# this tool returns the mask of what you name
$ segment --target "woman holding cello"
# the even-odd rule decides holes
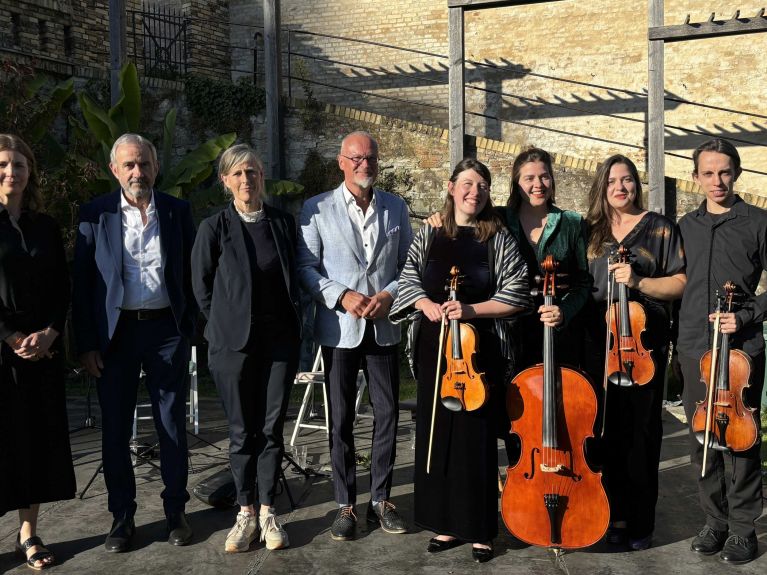
[[[608,283],[627,286],[627,299],[642,304],[647,325],[641,325],[641,312],[634,312],[632,317],[623,319],[623,325],[631,325],[631,335],[638,351],[629,361],[617,362],[616,373],[606,373],[613,383],[605,383],[607,396],[604,430],[604,476],[610,504],[611,522],[607,537],[608,543],[627,544],[636,551],[651,546],[658,490],[658,468],[662,435],[661,413],[663,386],[670,327],[667,302],[680,298],[686,284],[684,252],[677,226],[666,217],[643,209],[639,177],[635,164],[623,155],[613,155],[600,165],[590,191],[587,221],[590,227],[588,250],[589,267],[595,281],[594,304],[590,308],[586,358],[593,360],[586,368],[596,383],[605,381],[605,338],[613,342],[609,353],[615,353],[623,345],[621,333],[615,333],[616,317],[622,306],[614,305],[611,309],[612,336],[607,330],[606,318]],[[651,351],[646,359],[654,365],[647,366],[652,376],[644,383],[638,378],[641,347]],[[620,246],[632,256],[622,263],[614,263],[611,256]]]
[[[413,363],[417,370],[419,400],[416,422],[415,495],[415,524],[436,534],[427,547],[428,552],[441,552],[464,542],[471,542],[474,561],[483,562],[493,558],[492,541],[497,534],[498,513],[496,429],[499,411],[505,409],[503,381],[510,344],[503,318],[530,307],[526,268],[515,241],[504,229],[503,224],[494,212],[490,194],[491,175],[485,165],[473,159],[465,159],[456,166],[448,184],[448,192],[441,215],[443,225],[438,229],[426,224],[414,239],[399,281],[399,293],[389,317],[395,322],[410,318],[416,322]],[[470,322],[476,330],[479,344],[470,359],[464,345],[463,356],[467,364],[484,377],[488,384],[487,402],[479,409],[452,411],[449,402],[432,401],[443,367],[447,377],[455,360],[444,344],[443,319],[452,323]],[[446,283],[454,266],[453,287],[457,298],[447,300]]]

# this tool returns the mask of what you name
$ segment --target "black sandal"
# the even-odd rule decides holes
[[[30,558],[26,553],[31,547],[37,546],[45,548],[45,546],[41,539],[37,536],[32,536],[22,543],[20,541],[20,535],[17,535],[16,546],[16,552],[25,558],[27,566],[39,571],[55,565],[55,555],[50,551],[46,549],[33,554]],[[38,561],[42,562],[42,565],[35,565]],[[44,560],[51,558],[48,562]]]

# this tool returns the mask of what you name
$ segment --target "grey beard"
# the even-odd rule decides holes
[[[151,192],[151,187],[142,186],[142,187],[135,191],[133,187],[123,188],[124,194],[135,201],[146,199],[150,196]]]
[[[354,180],[355,184],[361,187],[362,189],[367,190],[371,188],[374,182],[374,178],[370,177],[356,177]]]

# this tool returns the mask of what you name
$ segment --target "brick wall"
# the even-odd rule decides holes
[[[557,152],[597,162],[613,152],[625,153],[643,167],[647,78],[647,3],[623,0],[564,1],[467,13],[465,29],[467,59],[478,63],[467,66],[467,127],[472,134],[518,144],[535,144]],[[296,31],[290,33],[291,73],[340,88],[310,85],[317,99],[443,127],[447,124],[447,59],[422,53],[447,55],[447,3],[443,0],[389,0],[385,3],[353,0],[282,0],[282,26]],[[762,101],[767,85],[763,55],[767,50],[767,33],[669,44],[666,48],[666,93],[667,152],[685,157],[667,156],[667,176],[689,179],[691,150],[708,137],[672,128],[677,126],[757,143],[760,147],[737,142],[747,169],[767,173],[767,119]],[[759,0],[720,1],[665,0],[665,24],[681,24],[689,13],[692,22],[707,20],[711,11],[719,18],[730,18],[737,8],[745,16],[753,16],[764,3]],[[242,24],[262,25],[261,3],[230,0],[232,19]],[[767,195],[767,175],[745,172],[739,184],[740,190]],[[231,27],[233,43],[252,43],[253,28]],[[390,45],[385,47],[303,33],[299,31],[347,37]],[[252,66],[252,54],[234,57],[237,68]],[[292,95],[302,96],[301,82],[292,80]],[[283,50],[287,47],[287,34],[283,34]],[[706,105],[686,104],[679,99]]]
[[[10,58],[34,64],[37,69],[65,77],[70,76],[81,78],[107,78],[109,73],[109,33],[108,0],[10,0],[0,4],[0,58]],[[231,63],[229,44],[229,4],[227,0],[171,0],[156,3],[170,10],[176,10],[190,18],[186,39],[191,73],[229,79]],[[143,33],[141,16],[134,18],[132,11],[141,9],[141,0],[126,0],[126,19],[128,54],[142,51],[141,35],[136,39],[135,47],[131,32],[134,21],[139,34]],[[152,43],[146,40],[146,49],[153,50]]]

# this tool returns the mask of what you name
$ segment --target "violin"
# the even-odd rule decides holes
[[[730,349],[729,334],[720,333],[720,318],[722,311],[722,299],[717,296],[717,303],[712,348],[704,353],[700,360],[701,382],[708,381],[706,399],[698,403],[692,421],[693,432],[698,440],[704,447],[703,469],[702,473],[705,474],[707,452],[711,449],[722,451],[747,451],[758,441],[758,431],[755,418],[756,409],[749,407],[744,400],[744,392],[750,385],[751,361],[748,355],[737,349]],[[733,282],[728,281],[724,285],[727,314],[732,312],[734,295],[737,288]]]
[[[502,495],[501,510],[505,525],[513,536],[530,544],[561,549],[581,548],[597,542],[606,532],[609,521],[609,504],[601,480],[601,473],[593,472],[585,460],[585,440],[591,437],[597,410],[597,399],[587,375],[577,370],[560,366],[555,362],[554,329],[544,325],[543,363],[523,370],[511,382],[507,391],[506,406],[511,422],[511,432],[519,436],[521,444],[521,457],[514,467],[507,467],[507,476]],[[542,263],[544,305],[553,305],[556,289],[556,263],[550,254]]]
[[[473,411],[482,407],[486,402],[489,396],[489,388],[484,374],[477,371],[475,363],[475,355],[478,350],[479,340],[476,330],[471,324],[450,320],[446,343],[444,352],[445,356],[446,371],[442,378],[440,396],[442,404],[451,411]],[[449,300],[457,300],[457,294],[459,283],[459,269],[454,265],[450,271],[451,278],[449,282]]]
[[[608,328],[607,336],[611,341],[606,360],[606,372],[608,381],[619,386],[644,385],[651,381],[655,374],[655,367],[650,350],[644,348],[640,337],[646,328],[647,317],[643,306],[638,302],[628,300],[628,285],[621,283],[618,286],[618,303],[612,303],[612,295],[608,300],[608,309],[606,313],[606,320]],[[616,263],[629,263],[630,251],[622,245],[618,248]],[[612,280],[608,278],[608,288],[611,288]]]

